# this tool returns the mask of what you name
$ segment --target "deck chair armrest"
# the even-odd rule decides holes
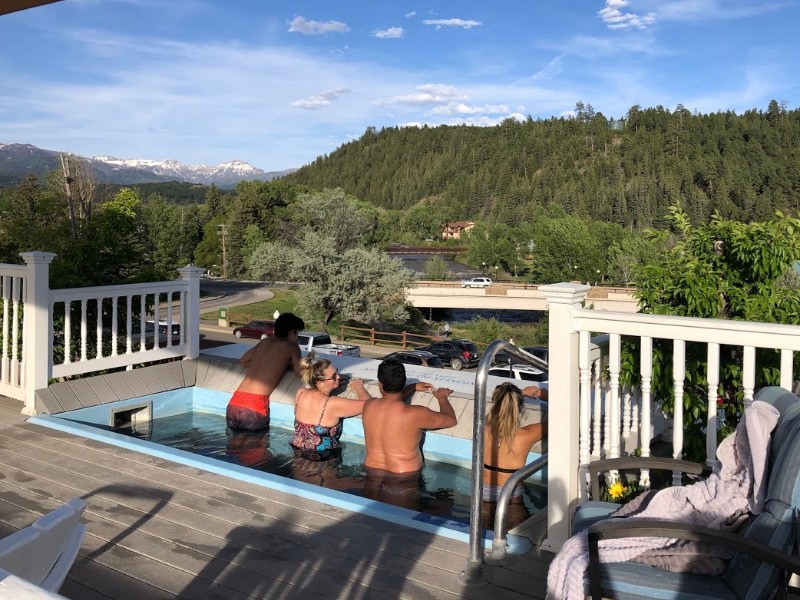
[[[700,475],[708,471],[706,466],[702,464],[684,460],[664,457],[645,457],[628,456],[615,458],[602,459],[590,462],[587,467],[591,483],[592,499],[596,500],[600,499],[599,474],[617,470],[621,471],[633,469],[643,469],[677,471],[688,474]]]
[[[593,599],[602,599],[599,553],[599,541],[603,539],[618,539],[634,537],[655,537],[674,538],[691,541],[715,543],[740,551],[792,573],[800,573],[800,558],[795,557],[778,551],[765,544],[731,533],[706,527],[656,519],[609,519],[591,525],[588,530],[590,592]]]

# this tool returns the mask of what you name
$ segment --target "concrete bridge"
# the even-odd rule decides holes
[[[480,309],[535,310],[541,311],[547,310],[548,305],[543,293],[539,292],[537,284],[507,283],[496,283],[486,288],[462,288],[460,282],[446,281],[430,281],[418,280],[407,292],[407,300],[416,308],[457,308]],[[633,313],[638,312],[638,302],[633,296],[634,288],[595,286],[590,290],[586,299],[586,306],[601,310],[607,310]]]

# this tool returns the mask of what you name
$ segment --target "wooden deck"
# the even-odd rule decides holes
[[[468,545],[391,523],[87,439],[25,423],[20,402],[0,397],[0,537],[30,524],[38,516],[75,497],[87,499],[87,531],[80,554],[60,592],[75,600],[117,599],[121,600],[285,598],[366,599],[515,599],[544,597],[547,563],[532,557],[516,558],[509,567],[486,567],[491,577],[490,584],[469,588],[458,581],[468,553]]]

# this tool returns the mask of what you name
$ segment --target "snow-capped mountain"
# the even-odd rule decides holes
[[[194,165],[188,165],[172,160],[159,161],[147,159],[120,159],[104,156],[97,156],[90,159],[95,163],[99,162],[118,168],[130,168],[147,170],[159,176],[177,180],[204,184],[217,183],[221,180],[230,181],[236,181],[258,179],[270,179],[275,176],[255,167],[241,160],[235,160],[214,166],[202,164]]]
[[[97,156],[85,159],[91,166],[99,182],[127,185],[141,183],[175,181],[195,183],[206,185],[214,184],[224,188],[234,187],[241,180],[270,180],[289,173],[294,170],[266,172],[239,159],[213,166],[203,164],[195,165],[188,165],[172,160],[161,161],[146,159],[120,159],[108,156]],[[0,185],[12,185],[22,182],[32,173],[41,179],[48,172],[58,168],[58,157],[62,152],[40,149],[29,144],[0,144]]]

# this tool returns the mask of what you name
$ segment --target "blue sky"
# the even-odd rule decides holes
[[[702,113],[731,110],[765,109],[772,98],[794,109],[800,104],[800,77],[795,63],[800,53],[800,0],[556,0],[400,2],[373,0],[279,2],[259,0],[66,0],[54,4],[0,17],[0,143],[22,143],[89,156],[101,155],[212,164],[241,159],[267,171],[299,167],[363,134],[367,126],[430,125],[467,123],[491,125],[510,117],[544,118],[572,114],[579,99],[608,117],[622,117],[631,106],[675,108],[678,104]]]

